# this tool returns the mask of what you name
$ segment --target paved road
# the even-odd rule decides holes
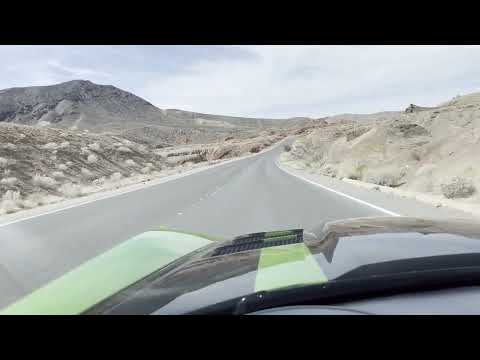
[[[283,145],[257,156],[236,161],[172,181],[72,208],[0,227],[0,307],[29,292],[92,257],[119,243],[156,225],[165,225],[185,230],[208,233],[213,235],[228,236],[251,232],[293,228],[311,228],[327,220],[363,216],[386,215],[381,212],[305,182],[280,170],[274,162],[284,147]]]

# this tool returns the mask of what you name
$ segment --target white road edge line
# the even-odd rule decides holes
[[[32,219],[38,217],[51,214],[92,203],[98,201],[107,199],[128,193],[141,190],[185,177],[197,173],[221,166],[238,161],[264,154],[274,149],[289,138],[288,137],[283,139],[264,151],[229,160],[216,164],[189,170],[183,173],[171,175],[151,181],[153,183],[141,185],[141,183],[133,184],[125,187],[125,190],[113,190],[114,194],[105,194],[105,196],[98,197],[94,199],[84,201],[70,205],[66,205],[62,207],[43,212],[38,214],[27,216],[10,221],[0,223],[0,228],[20,222]],[[62,202],[51,204],[61,206]],[[94,193],[86,196],[94,196],[99,193]],[[33,208],[32,210],[40,209],[38,208]],[[76,198],[75,201],[82,198]],[[19,214],[17,212],[11,215]],[[134,188],[135,186],[139,187]]]
[[[311,184],[322,188],[323,189],[344,197],[361,204],[372,208],[385,213],[392,216],[403,216],[399,214],[388,210],[365,201],[346,194],[328,187],[315,182],[305,178],[288,170],[284,168],[279,164],[277,159],[274,164],[281,170],[292,176],[296,177],[302,180]]]

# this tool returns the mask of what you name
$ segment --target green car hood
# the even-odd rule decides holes
[[[59,315],[78,314],[159,269],[181,257],[210,243],[214,240],[203,235],[164,230],[156,230],[146,232],[132,238],[88,261],[9,306],[1,311],[1,315],[19,315],[26,314]]]

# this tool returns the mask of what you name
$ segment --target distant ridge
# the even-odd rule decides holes
[[[49,126],[72,129],[87,129],[93,131],[123,130],[145,125],[184,127],[196,128],[200,127],[223,127],[258,128],[300,125],[312,122],[310,118],[274,119],[250,118],[205,114],[174,109],[163,110],[158,108],[147,101],[131,93],[110,85],[99,85],[87,80],[73,80],[59,84],[46,86],[19,87],[0,90],[0,122],[10,122],[20,124],[36,126]]]

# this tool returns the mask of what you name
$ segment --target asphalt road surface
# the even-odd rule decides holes
[[[253,157],[232,162],[168,182],[56,212],[28,219],[0,227],[0,308],[39,287],[85,261],[117,244],[154,226],[164,225],[183,230],[208,233],[212,235],[229,236],[252,232],[298,228],[309,229],[328,220],[365,216],[386,215],[380,211],[305,182],[280,170],[274,162],[283,149],[282,145]]]

